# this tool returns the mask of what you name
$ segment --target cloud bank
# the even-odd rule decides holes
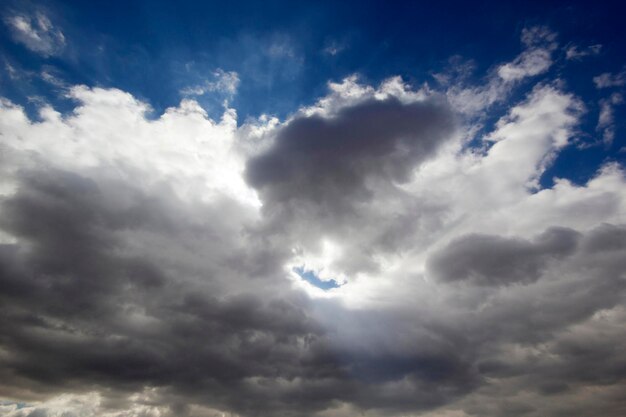
[[[523,31],[524,51],[510,62],[496,65],[483,85],[450,84],[437,91],[429,87],[413,88],[396,76],[377,86],[361,84],[355,76],[330,85],[328,94],[282,121],[266,116],[238,123],[236,109],[226,108],[220,120],[212,120],[196,101],[186,99],[154,118],[148,105],[122,90],[73,86],[68,93],[77,104],[69,114],[44,105],[37,121],[28,117],[24,109],[5,99],[1,100],[0,260],[0,372],[1,412],[8,416],[213,416],[217,415],[342,417],[355,415],[494,416],[623,416],[626,360],[623,323],[626,316],[626,181],[622,165],[606,162],[588,182],[578,185],[559,177],[550,188],[542,188],[539,180],[562,150],[573,144],[585,105],[558,80],[540,80],[521,99],[511,102],[489,130],[475,129],[492,105],[512,93],[517,84],[549,70],[557,37],[543,27]],[[325,291],[302,279],[293,268],[344,284]],[[468,106],[463,97],[479,98]]]

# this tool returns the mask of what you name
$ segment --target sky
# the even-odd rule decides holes
[[[7,0],[0,3],[0,415],[10,417],[620,417],[626,415],[626,79],[626,29],[620,2],[360,2],[26,1]]]

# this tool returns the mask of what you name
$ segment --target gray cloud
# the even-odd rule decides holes
[[[1,344],[12,353],[1,361],[5,381],[18,381],[24,378],[38,384],[51,384],[60,389],[73,389],[85,383],[122,389],[169,385],[176,392],[199,396],[207,388],[220,393],[215,401],[223,406],[249,412],[246,408],[268,401],[267,410],[283,407],[286,393],[250,394],[250,403],[240,402],[240,395],[251,388],[244,385],[245,378],[302,378],[306,381],[341,379],[340,366],[324,351],[322,329],[312,319],[297,295],[282,291],[278,297],[257,293],[230,295],[215,285],[210,266],[195,280],[177,274],[193,274],[192,269],[174,271],[159,257],[136,253],[122,237],[127,232],[153,231],[175,235],[186,232],[180,224],[171,225],[167,205],[160,200],[148,199],[137,190],[117,183],[114,187],[74,174],[58,171],[25,173],[16,195],[2,202],[2,228],[18,238],[18,242],[0,247],[0,278],[2,289]],[[320,407],[333,398],[310,399],[309,407]],[[129,200],[116,202],[113,192]]]
[[[247,161],[246,178],[249,184],[257,189],[263,204],[264,222],[261,228],[261,234],[277,236],[288,247],[299,246],[311,251],[318,250],[320,238],[324,236],[338,239],[345,244],[345,255],[338,262],[342,269],[351,273],[376,270],[379,266],[372,254],[378,251],[389,252],[402,250],[413,243],[410,236],[426,226],[421,220],[422,215],[436,215],[441,210],[436,204],[417,202],[398,186],[411,180],[422,163],[432,157],[442,145],[449,141],[455,131],[455,119],[447,103],[434,98],[405,104],[393,96],[384,100],[370,99],[345,105],[329,115],[297,116],[279,129],[270,148]],[[380,203],[387,200],[398,202],[398,211],[392,215]]]
[[[412,351],[398,350],[377,346],[365,351],[335,342],[314,312],[305,295],[287,289],[277,267],[262,268],[267,277],[255,276],[253,265],[240,264],[225,286],[210,263],[221,261],[212,254],[209,264],[201,271],[187,264],[168,264],[163,253],[140,252],[127,238],[129,234],[156,233],[169,236],[169,252],[182,236],[189,242],[190,229],[180,217],[173,218],[174,196],[150,197],[130,184],[111,182],[103,177],[49,169],[21,173],[16,194],[1,201],[2,229],[16,238],[17,242],[0,246],[0,277],[2,308],[0,343],[10,354],[2,358],[2,378],[16,389],[31,388],[64,392],[98,388],[118,393],[139,391],[145,387],[166,387],[168,393],[159,403],[167,408],[181,401],[210,405],[248,415],[308,415],[341,400],[368,409],[391,411],[425,409],[440,405],[474,388],[478,382],[470,364],[444,341],[420,329],[420,348]],[[408,381],[407,392],[380,392],[380,385],[403,380]],[[332,302],[330,307],[353,323],[363,319]],[[384,314],[378,319],[381,325],[394,323],[397,316]],[[211,234],[210,225],[192,233]],[[251,278],[263,281],[255,291]],[[280,253],[264,252],[280,259]],[[227,256],[220,260],[231,266]],[[36,410],[46,416],[44,407]]]
[[[445,248],[430,258],[428,267],[433,276],[444,282],[467,281],[480,285],[506,285],[514,283],[529,283],[538,279],[550,260],[564,257],[573,253],[577,245],[578,234],[572,230],[555,228],[547,231],[538,237],[532,242],[522,239],[485,235],[470,235],[459,238],[452,242]]]
[[[583,234],[567,229],[549,229],[532,240],[470,235],[453,242],[439,254],[442,264],[436,264],[440,279],[454,280],[461,263],[474,274],[464,278],[478,285],[524,283],[527,290],[499,294],[486,309],[475,311],[471,299],[457,298],[456,313],[421,310],[399,305],[386,310],[349,311],[332,300],[315,308],[305,296],[281,287],[277,267],[265,268],[264,284],[255,291],[241,291],[243,282],[249,282],[253,270],[240,265],[237,274],[245,274],[234,294],[213,275],[217,271],[208,264],[202,277],[189,278],[200,271],[183,264],[174,269],[158,255],[138,252],[126,238],[131,233],[157,232],[171,237],[171,245],[191,230],[180,217],[173,218],[174,197],[149,198],[133,186],[56,170],[21,173],[17,194],[2,201],[2,227],[19,240],[0,248],[2,299],[1,342],[8,353],[2,360],[2,378],[17,387],[49,387],[62,391],[104,386],[117,392],[136,391],[148,386],[168,388],[160,401],[166,408],[185,401],[216,406],[246,415],[307,415],[343,402],[385,414],[425,410],[481,394],[484,377],[497,378],[523,377],[537,384],[537,395],[553,396],[590,383],[616,383],[623,376],[619,371],[579,369],[580,357],[601,357],[620,367],[623,359],[618,350],[609,350],[580,338],[559,333],[560,329],[590,320],[594,313],[622,301],[626,227],[607,224]],[[530,346],[547,342],[560,362],[538,362],[531,367],[509,360],[507,346],[512,342]],[[320,308],[341,320],[331,327],[315,310]],[[538,295],[552,303],[539,310],[534,304]],[[484,259],[495,254],[504,267]],[[194,232],[208,233],[211,223]],[[562,271],[570,278],[554,281]],[[583,264],[587,272],[577,276]],[[402,389],[385,388],[402,384]]]
[[[452,113],[444,104],[433,100],[404,104],[394,97],[383,100],[370,100],[341,109],[337,114],[327,117],[316,115],[305,117],[296,117],[279,131],[272,147],[266,152],[248,161],[246,174],[248,182],[259,190],[264,201],[269,205],[292,202],[323,206],[331,212],[371,196],[368,181],[407,182],[414,168],[435,152],[440,145],[451,135],[454,123]]]

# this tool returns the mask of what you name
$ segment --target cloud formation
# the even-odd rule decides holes
[[[626,288],[626,180],[622,165],[607,162],[583,185],[558,177],[550,188],[539,181],[559,154],[573,143],[586,106],[558,80],[541,80],[513,102],[505,102],[520,80],[548,71],[556,35],[541,27],[523,30],[525,49],[511,62],[494,66],[484,85],[468,86],[451,78],[437,92],[427,86],[415,89],[396,76],[376,86],[361,84],[356,76],[329,85],[329,93],[283,120],[264,116],[238,123],[235,109],[226,108],[220,120],[212,120],[196,101],[187,99],[155,117],[147,104],[121,90],[75,86],[67,90],[77,106],[66,115],[42,105],[38,120],[30,119],[23,108],[3,98],[0,108],[0,348],[0,412],[9,416],[213,416],[217,415],[315,417],[422,415],[427,416],[622,416],[626,358],[623,350]],[[294,273],[294,268],[343,285],[321,291]],[[477,128],[496,100],[507,105],[487,128]],[[492,88],[503,96],[466,105],[461,97],[482,97]]]

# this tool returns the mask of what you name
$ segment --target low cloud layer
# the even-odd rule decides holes
[[[607,162],[583,185],[557,177],[551,187],[541,186],[541,177],[564,149],[574,144],[585,105],[558,80],[541,80],[492,116],[496,121],[487,128],[482,125],[496,99],[485,98],[491,90],[510,97],[519,81],[547,72],[556,46],[555,34],[542,27],[523,31],[524,51],[511,62],[494,66],[486,85],[471,87],[453,83],[436,92],[427,86],[416,89],[393,77],[376,86],[361,84],[355,76],[329,85],[329,94],[282,121],[265,116],[238,123],[235,109],[226,108],[221,120],[212,120],[197,102],[189,99],[153,118],[149,105],[120,90],[74,86],[67,93],[78,104],[69,114],[43,105],[37,120],[28,117],[24,109],[3,98],[0,108],[0,374],[1,414],[12,417],[171,416],[313,416],[322,417],[422,415],[427,416],[623,416],[626,360],[623,323],[626,316],[626,180],[622,165]],[[324,292],[299,277],[294,268],[343,284]],[[468,108],[462,97],[483,97]]]

